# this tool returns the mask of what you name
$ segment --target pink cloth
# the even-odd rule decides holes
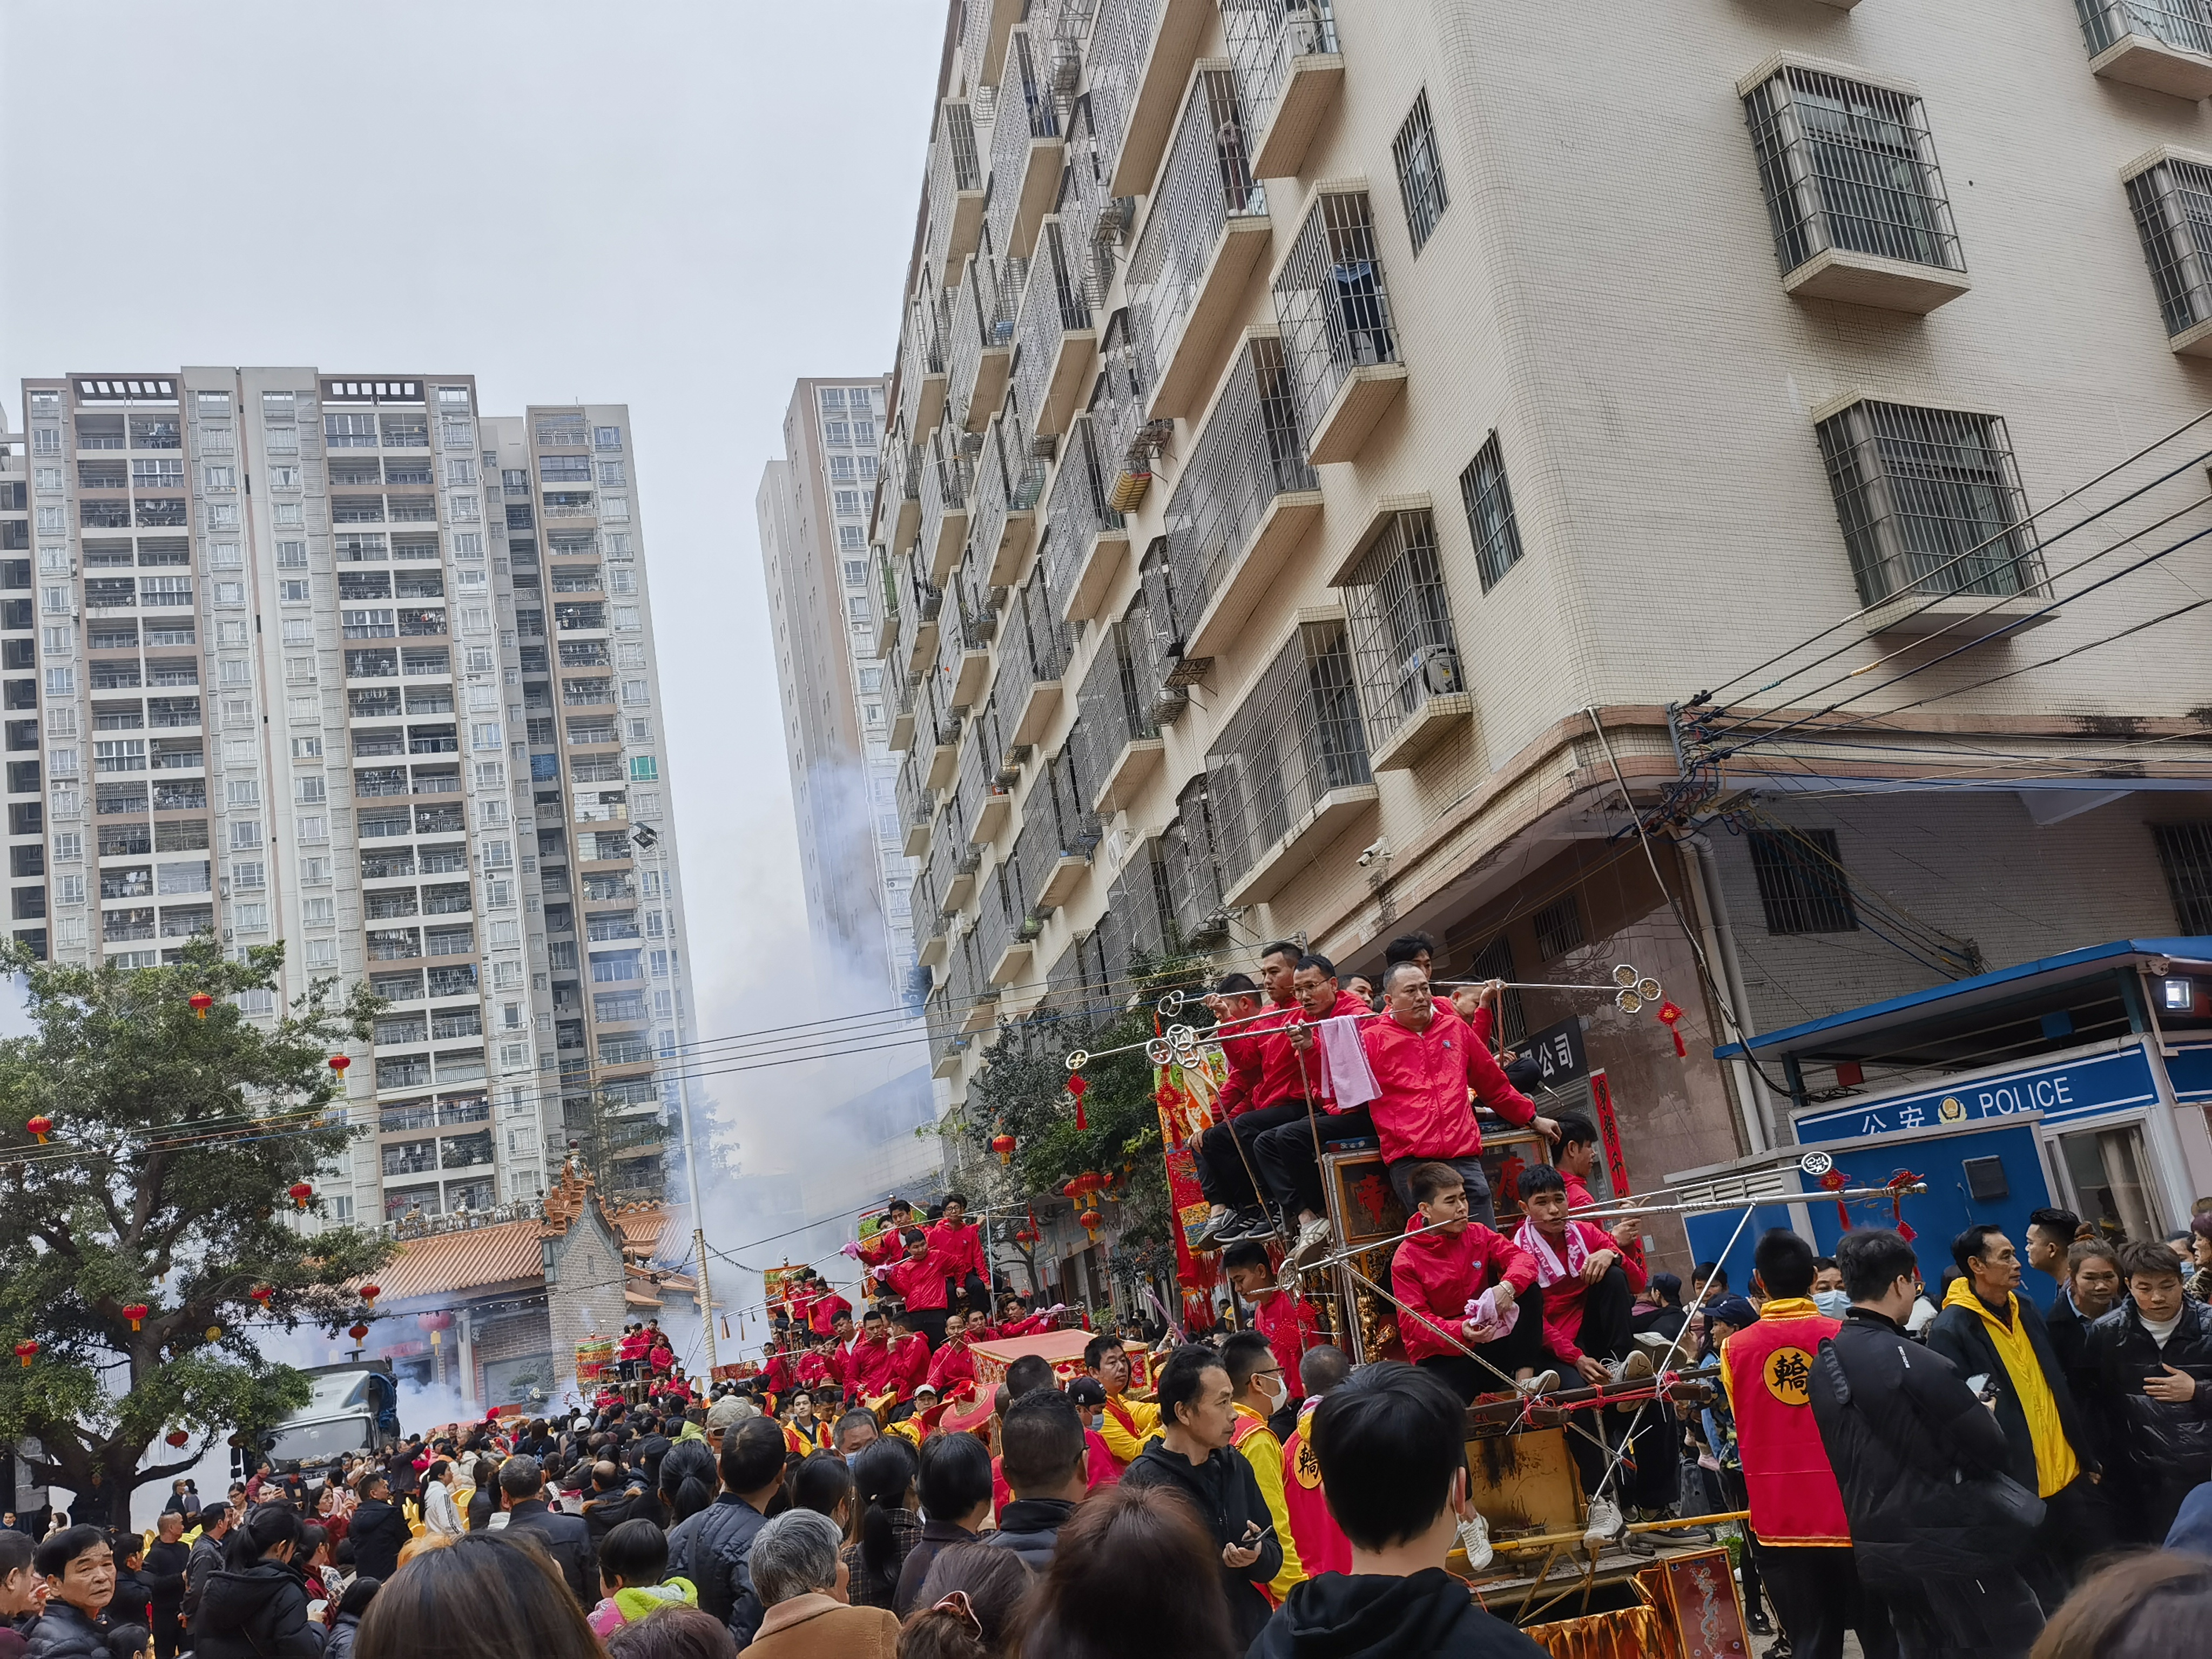
[[[1570,1225],[1566,1231],[1567,1256],[1565,1265],[1531,1219],[1524,1219],[1515,1236],[1515,1243],[1534,1257],[1537,1264],[1539,1285],[1547,1288],[1565,1278],[1579,1279],[1590,1254],[1577,1226]]]
[[[1510,1333],[1517,1323],[1521,1310],[1517,1302],[1506,1307],[1501,1316],[1496,1304],[1496,1287],[1492,1285],[1467,1304],[1466,1315],[1474,1323],[1474,1328],[1464,1333],[1464,1340],[1471,1346],[1478,1346],[1496,1340]]]
[[[1375,1100],[1381,1094],[1363,1044],[1358,1015],[1334,1016],[1319,1023],[1317,1030],[1322,1054],[1335,1110],[1350,1110]]]

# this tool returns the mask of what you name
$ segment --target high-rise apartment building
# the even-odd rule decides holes
[[[25,382],[26,465],[0,483],[27,495],[27,537],[8,529],[0,580],[25,596],[0,599],[13,927],[57,960],[144,966],[175,960],[185,938],[215,931],[228,949],[285,944],[281,992],[247,998],[246,1013],[265,1018],[314,980],[365,981],[390,1004],[347,1077],[352,1109],[376,1130],[319,1182],[336,1218],[369,1221],[477,1210],[538,1196],[573,1139],[616,1194],[660,1196],[690,1026],[682,904],[630,421],[623,405],[534,406],[518,417],[484,415],[469,375],[337,376],[305,368],[191,368]]]
[[[1626,960],[1686,1008],[1686,1061],[1650,1017],[1536,991],[1506,1010],[1511,1035],[1571,1022],[1609,1079],[1631,1165],[1680,1170],[1790,1139],[1789,1112],[1861,1069],[1778,1078],[1711,1055],[1736,1031],[1763,1030],[2099,940],[2200,930],[2212,915],[2206,613],[2166,615],[2212,580],[2203,544],[2100,587],[2078,562],[2139,534],[2143,552],[2206,526],[2195,442],[2122,465],[2206,409],[2212,240],[2188,204],[2212,178],[2212,54],[2183,9],[2060,0],[1961,0],[1938,14],[1889,0],[1684,0],[1665,9],[1478,8],[1450,0],[969,0],[950,6],[873,530],[897,612],[889,653],[900,818],[921,862],[913,907],[937,1073],[962,1094],[994,1027],[1123,1000],[1159,952],[1201,951],[1240,969],[1277,937],[1372,971],[1391,936],[1424,929],[1450,972],[1583,981]],[[2172,1224],[2212,1176],[2212,1139],[2189,1113],[2180,1146],[2157,1145]],[[2106,1152],[2083,1146],[2051,1158],[2085,1184]],[[1630,825],[1674,800],[1647,853]],[[1669,711],[1718,689],[1710,723]]]
[[[765,465],[757,503],[808,916],[823,984],[843,989],[874,986],[880,994],[871,1007],[892,1007],[908,996],[915,953],[908,915],[913,875],[896,808],[896,762],[888,749],[896,706],[879,659],[890,604],[868,543],[886,385],[881,378],[860,380],[805,379],[797,382],[783,424],[785,454]]]

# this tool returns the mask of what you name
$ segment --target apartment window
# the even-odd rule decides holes
[[[62,453],[61,433],[58,427],[37,427],[33,431],[33,454],[37,455],[58,455]]]
[[[264,392],[261,396],[264,421],[291,422],[295,417],[296,395],[294,392]]]
[[[630,519],[629,501],[626,496],[601,496],[599,516],[603,521],[626,522]]]
[[[1454,629],[1431,514],[1425,509],[1399,512],[1343,581],[1351,640],[1370,727],[1370,747],[1377,748],[1432,698],[1463,690]]]
[[[234,490],[236,487],[236,470],[234,466],[210,465],[204,467],[205,488],[210,490]]]
[[[210,570],[223,571],[236,571],[243,568],[242,550],[240,543],[225,541],[211,543],[206,550],[206,564]]]
[[[1751,830],[1747,836],[1768,933],[1778,935],[1856,931],[1857,924],[1847,877],[1839,860],[1837,835],[1831,830]]]
[[[1862,601],[1869,606],[1906,592],[1999,597],[2022,592],[2040,582],[2035,542],[2003,423],[1999,417],[1862,400],[1820,423],[1817,431]]]
[[[1414,252],[1418,255],[1445,210],[1449,200],[1442,170],[1430,107],[1424,88],[1394,141],[1393,154]]]
[[[2206,264],[2212,257],[2212,167],[2165,155],[2124,182],[2168,335],[2179,337],[2212,320],[2212,272]]]
[[[596,426],[592,428],[592,442],[594,450],[604,451],[619,450],[622,447],[621,428],[612,426]]]
[[[2212,822],[2197,822],[2153,824],[2151,829],[2182,933],[2191,935],[2212,933]]]
[[[1488,592],[1523,556],[1509,483],[1504,466],[1498,435],[1494,432],[1460,477],[1462,500],[1476,553],[1477,566],[1484,592]]]
[[[281,540],[276,543],[276,562],[278,569],[306,569],[307,566],[307,545],[303,540]]]
[[[1541,958],[1551,962],[1586,944],[1586,935],[1577,895],[1571,891],[1534,913],[1532,922]]]
[[[627,487],[626,464],[620,460],[601,462],[598,464],[598,482],[601,486]]]
[[[2132,34],[2148,37],[2164,45],[2202,56],[2212,56],[2212,7],[2203,0],[2076,0],[2089,56],[2094,59]],[[2160,84],[2161,91],[2174,88]]]
[[[1748,93],[1745,100],[1778,262],[1786,275],[1831,248],[1954,270],[1966,269],[1920,98],[1804,67],[1786,66]]]

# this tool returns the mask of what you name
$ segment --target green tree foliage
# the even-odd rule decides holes
[[[46,1450],[48,1476],[82,1493],[95,1473],[110,1492],[185,1472],[215,1440],[264,1428],[307,1401],[305,1376],[262,1358],[252,1326],[338,1328],[352,1322],[358,1304],[340,1287],[390,1260],[393,1246],[352,1225],[301,1235],[288,1189],[343,1152],[355,1135],[340,1113],[343,1085],[326,1061],[344,1038],[367,1039],[379,1001],[361,985],[341,1004],[321,982],[268,1030],[246,1018],[232,999],[243,991],[274,989],[283,947],[254,948],[238,962],[204,936],[187,944],[179,965],[127,970],[39,963],[18,945],[0,949],[0,970],[26,974],[37,1035],[0,1042],[0,1443],[34,1436]],[[173,1428],[198,1436],[171,1461],[139,1468],[149,1447]],[[25,1125],[38,1115],[53,1121],[51,1144],[39,1146]],[[27,1368],[6,1352],[28,1338],[40,1346]],[[217,999],[204,1019],[187,1002],[201,991]],[[149,1310],[135,1333],[122,1310],[139,1304]],[[270,1286],[265,1313],[249,1293]]]

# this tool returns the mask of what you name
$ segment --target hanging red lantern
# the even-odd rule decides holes
[[[1103,1217],[1097,1210],[1086,1210],[1079,1217],[1081,1224],[1095,1240],[1097,1231],[1103,1225]]]
[[[331,1057],[327,1062],[329,1067],[342,1079],[351,1062],[349,1057],[342,1053]]]
[[[1012,1237],[1016,1244],[1026,1247],[1032,1247],[1040,1242],[1041,1235],[1030,1228],[1024,1226],[1015,1232]]]
[[[288,1190],[298,1210],[304,1211],[313,1194],[313,1189],[309,1183],[302,1181],[293,1183]]]
[[[39,1350],[40,1345],[34,1340],[27,1340],[15,1345],[14,1350],[23,1368],[27,1369],[31,1365],[33,1358]]]
[[[249,1296],[265,1311],[275,1292],[274,1287],[264,1284],[254,1286],[249,1292]]]
[[[1673,1038],[1674,1048],[1678,1057],[1686,1057],[1687,1050],[1678,1024],[1685,1016],[1685,1011],[1669,999],[1662,1002],[1656,1014],[1657,1018],[1667,1026]]]
[[[349,1328],[349,1334],[357,1342],[363,1340],[369,1333],[371,1328],[365,1323],[357,1323]]]
[[[46,1144],[55,1126],[51,1118],[42,1114],[28,1119],[25,1126],[27,1132],[34,1135],[40,1144]]]
[[[185,1430],[175,1429],[167,1432],[164,1437],[167,1443],[173,1447],[180,1449],[188,1443],[191,1436]]]
[[[1018,1143],[1014,1136],[1002,1133],[990,1141],[991,1149],[998,1155],[1002,1166],[1010,1164],[1012,1155]]]
[[[364,1303],[373,1310],[375,1301],[382,1293],[381,1287],[374,1283],[368,1283],[361,1286],[359,1293]]]
[[[424,1328],[434,1331],[443,1331],[452,1328],[454,1323],[454,1316],[450,1311],[439,1311],[424,1314],[419,1316],[420,1322]]]
[[[141,1330],[143,1320],[150,1311],[146,1304],[135,1303],[123,1306],[121,1312],[131,1322],[131,1328],[134,1332]]]
[[[198,1018],[204,1019],[214,1005],[215,998],[210,994],[203,991],[195,993],[186,1000]]]

